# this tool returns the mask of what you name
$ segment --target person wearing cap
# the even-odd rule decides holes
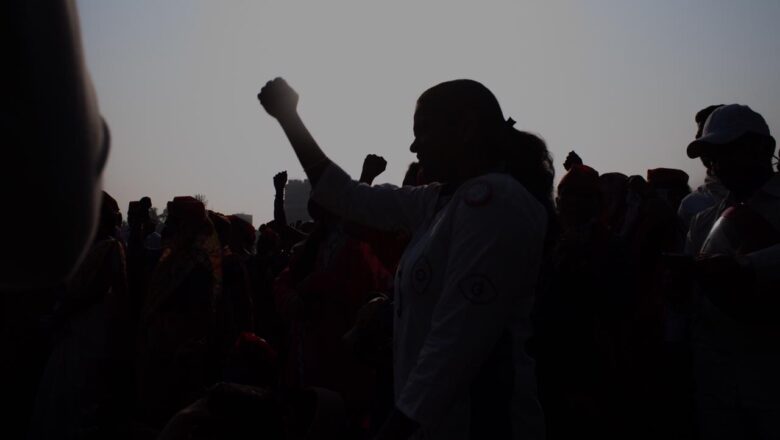
[[[700,158],[707,171],[705,182],[681,201],[677,212],[683,223],[683,225],[687,230],[694,215],[720,202],[727,193],[726,189],[714,174],[709,161],[705,156]],[[706,120],[717,108],[722,107],[722,105],[713,105],[700,110],[695,116],[695,121],[697,125],[696,139],[701,137]]]
[[[776,235],[780,229],[780,176],[771,168],[775,141],[764,118],[747,106],[732,104],[720,107],[711,114],[704,125],[701,137],[690,144],[687,151],[690,158],[706,157],[711,164],[712,170],[729,192],[720,203],[697,214],[691,222],[686,248],[687,252],[698,257],[694,265],[694,271],[701,287],[693,326],[694,358],[699,423],[702,438],[780,438],[780,350],[777,343],[778,330],[776,317],[780,310],[776,300],[777,286],[780,279],[780,244],[770,245],[751,252],[714,252],[705,246],[724,212],[728,215],[734,208],[750,211]],[[769,324],[754,317],[747,319],[719,300],[723,294],[741,301],[740,308],[764,309],[761,314],[771,316]],[[763,292],[769,295],[755,295],[754,292]]]
[[[396,273],[394,296],[394,366],[395,408],[375,437],[381,439],[424,438],[428,439],[541,438],[545,435],[542,414],[536,395],[534,364],[524,347],[531,330],[530,317],[549,222],[552,218],[552,166],[545,143],[536,136],[514,129],[511,120],[505,120],[495,96],[484,85],[472,80],[449,81],[430,88],[418,99],[414,119],[415,139],[409,150],[417,155],[427,180],[440,183],[414,187],[392,188],[359,184],[326,157],[297,115],[298,96],[281,77],[267,83],[258,96],[263,108],[281,124],[313,186],[312,199],[345,219],[384,230],[405,230],[413,236]]]

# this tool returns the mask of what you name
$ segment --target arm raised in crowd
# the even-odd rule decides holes
[[[284,193],[287,182],[287,171],[279,172],[274,176],[273,181],[275,189],[274,208],[274,220],[280,225],[288,225],[284,204]]]
[[[340,168],[331,162],[315,141],[304,125],[297,112],[298,95],[283,79],[277,78],[267,83],[258,96],[260,102],[268,113],[278,120],[286,134],[301,164],[312,183],[312,199],[330,211],[347,220],[385,230],[412,230],[429,215],[431,197],[438,197],[439,185],[399,188],[384,186],[373,187],[354,181]],[[385,165],[384,159],[374,155],[370,160],[367,176],[380,174]]]
[[[381,174],[386,170],[387,162],[383,157],[369,153],[364,160],[364,161],[359,182],[364,183],[368,185],[372,185],[375,178]]]
[[[6,90],[2,120],[6,170],[2,173],[7,180],[1,195],[5,205],[21,215],[4,215],[4,230],[11,231],[4,245],[16,254],[1,267],[0,284],[3,288],[29,288],[57,283],[67,278],[80,261],[93,235],[100,201],[100,176],[107,158],[108,134],[99,114],[96,97],[85,65],[75,1],[10,0],[1,5],[6,60],[4,74]]]
[[[289,140],[312,185],[316,184],[323,172],[331,162],[320,148],[302,121],[297,111],[298,95],[283,78],[276,78],[265,85],[258,95],[258,99],[268,114],[277,119]]]

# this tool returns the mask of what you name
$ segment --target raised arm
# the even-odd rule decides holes
[[[298,95],[283,79],[278,78],[267,83],[258,96],[260,102],[268,113],[279,121],[312,184],[312,198],[325,208],[345,219],[380,229],[389,230],[397,229],[412,230],[428,216],[428,209],[432,207],[432,200],[438,197],[439,186],[397,188],[385,186],[371,187],[353,180],[340,168],[330,161],[305,127],[297,112]],[[384,169],[384,159],[374,156],[369,174],[379,175],[380,162]]]
[[[265,85],[258,95],[258,99],[268,114],[277,119],[289,140],[302,166],[313,186],[317,183],[323,172],[331,162],[320,148],[304,124],[297,112],[298,94],[281,78],[276,78]]]
[[[287,172],[283,171],[275,175],[273,179],[275,189],[274,208],[274,220],[281,225],[288,225],[284,204],[284,193],[287,181]]]

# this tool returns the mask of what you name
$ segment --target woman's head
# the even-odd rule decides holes
[[[415,139],[410,149],[417,156],[427,178],[432,181],[447,182],[462,180],[481,174],[491,165],[484,160],[475,161],[480,145],[485,143],[485,135],[505,124],[498,102],[493,94],[482,84],[471,80],[455,80],[436,85],[423,93],[418,100],[414,118],[414,129]]]
[[[477,81],[461,79],[441,83],[425,91],[418,100],[414,118],[415,139],[410,149],[417,155],[427,181],[458,182],[492,171],[502,171],[511,174],[544,204],[551,203],[553,176],[552,161],[544,141],[535,135],[512,128],[513,121],[505,119],[497,99],[490,90]]]

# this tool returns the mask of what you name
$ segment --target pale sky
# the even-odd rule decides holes
[[[648,169],[659,167],[681,168],[690,174],[693,188],[703,180],[704,171],[699,162],[686,158],[685,147],[695,134],[694,113],[707,104],[745,103],[764,116],[774,134],[780,130],[780,0],[646,0],[388,1],[84,0],[78,1],[87,60],[98,93],[101,109],[111,128],[113,144],[103,183],[125,212],[128,202],[148,194],[159,208],[176,195],[206,194],[211,210],[253,213],[255,226],[272,218],[273,174],[286,169],[292,179],[305,176],[280,128],[259,106],[255,95],[266,81],[281,75],[300,93],[299,112],[327,154],[357,179],[364,155],[378,153],[389,161],[388,171],[376,181],[398,183],[414,156],[407,150],[412,140],[412,119],[416,98],[428,87],[457,77],[481,81],[497,95],[506,116],[518,121],[516,127],[542,135],[554,156],[559,179],[565,154],[574,148],[597,171],[645,175]]]

